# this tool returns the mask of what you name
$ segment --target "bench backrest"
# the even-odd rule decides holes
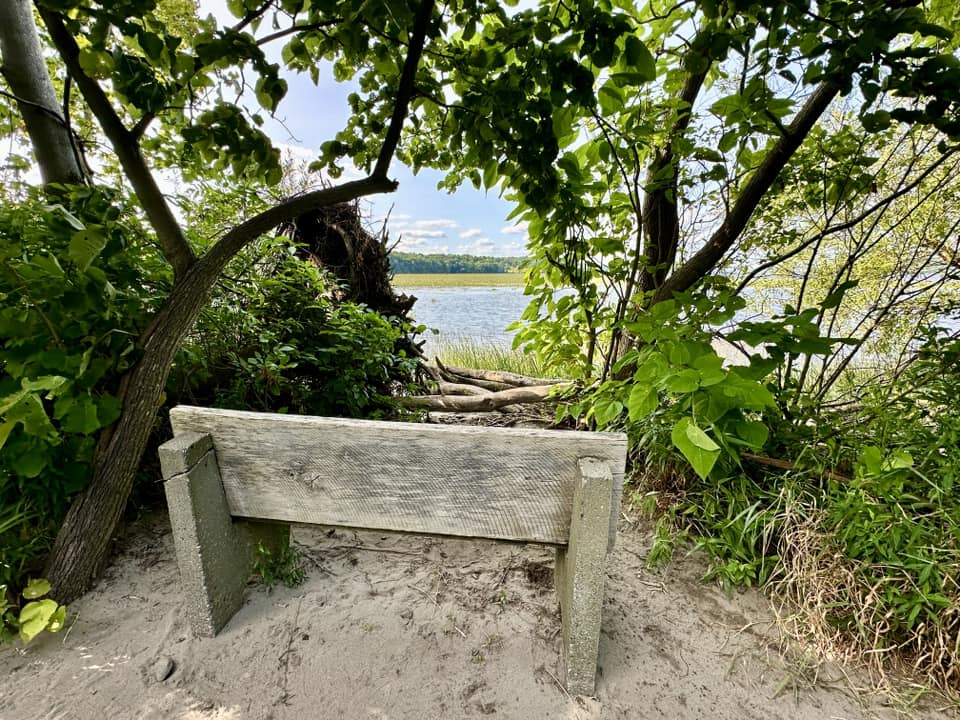
[[[258,413],[179,406],[169,412],[175,434],[195,432],[212,435],[227,504],[232,515],[244,518],[566,545],[569,537],[574,488],[580,480],[580,458],[594,458],[609,466],[613,479],[613,507],[618,507],[626,456],[626,437],[622,434],[400,423]]]

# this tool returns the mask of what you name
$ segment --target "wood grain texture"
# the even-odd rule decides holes
[[[563,545],[567,543],[575,484],[580,480],[579,458],[596,458],[610,467],[615,493],[620,494],[626,455],[626,437],[619,433],[590,433],[525,429],[449,426],[267,414],[180,406],[170,411],[174,433],[197,432],[212,434],[230,512],[238,517],[458,536],[482,537]]]

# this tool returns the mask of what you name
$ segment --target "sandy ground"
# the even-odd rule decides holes
[[[63,632],[38,639],[26,649],[0,649],[0,717],[4,720],[154,720],[367,719],[500,718],[570,720],[621,718],[812,720],[903,717],[902,710],[883,697],[851,692],[857,677],[783,649],[766,599],[755,593],[727,594],[699,581],[704,568],[694,559],[682,559],[654,573],[642,561],[651,538],[647,531],[623,527],[610,566],[600,651],[597,698],[569,697],[557,682],[559,620],[552,585],[553,552],[540,547],[296,527],[294,537],[309,570],[306,583],[294,589],[250,586],[246,605],[216,639],[193,639],[185,621],[167,518],[159,514],[136,523],[118,543],[113,564],[99,586],[70,608],[71,625]],[[913,706],[912,716],[933,720],[958,716],[944,708]]]

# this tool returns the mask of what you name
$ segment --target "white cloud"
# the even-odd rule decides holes
[[[501,234],[526,234],[528,227],[529,223],[525,222],[521,222],[510,226],[507,226],[501,229]]]
[[[453,228],[459,225],[456,221],[448,219],[433,219],[431,220],[418,220],[413,224],[418,227],[427,228],[435,227],[440,228]]]
[[[389,218],[393,221],[403,221],[412,219],[412,216],[408,214],[392,214]]]
[[[434,230],[416,229],[412,229],[404,230],[403,233],[405,237],[412,237],[427,238],[425,237],[435,238],[446,237],[446,232],[442,230]]]
[[[487,238],[481,238],[474,242],[471,249],[478,254],[485,255],[491,254],[495,247],[495,243]]]
[[[466,239],[478,236],[482,234],[482,230],[479,228],[471,228],[463,232],[459,233],[459,238]]]

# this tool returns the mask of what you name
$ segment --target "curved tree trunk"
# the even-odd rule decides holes
[[[70,602],[85,592],[100,574],[108,560],[110,544],[132,488],[138,467],[147,444],[170,368],[180,344],[202,310],[212,288],[230,259],[249,242],[270,229],[308,209],[327,206],[375,193],[394,191],[396,184],[385,177],[370,177],[365,179],[326,189],[288,201],[249,220],[228,233],[174,285],[166,302],[140,338],[141,359],[122,380],[122,414],[114,426],[104,431],[95,453],[93,475],[87,487],[72,504],[57,536],[45,572],[53,587],[53,595],[61,604]]]
[[[44,184],[55,183],[77,183],[83,181],[84,176],[69,128],[59,108],[57,97],[42,54],[34,18],[34,9],[31,0],[3,0],[0,4],[0,55],[2,59],[2,73],[16,99],[34,150]]]

